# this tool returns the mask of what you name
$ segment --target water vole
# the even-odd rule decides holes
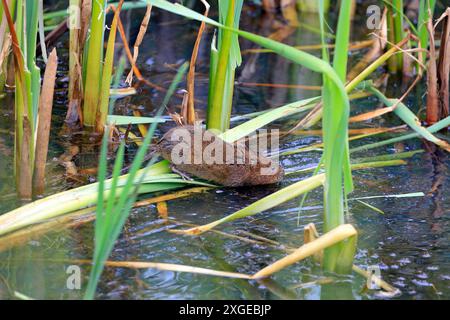
[[[168,131],[156,145],[153,149],[160,154],[165,159],[171,162],[172,167],[176,172],[193,176],[225,186],[233,187],[244,186],[273,184],[280,182],[284,174],[284,170],[277,162],[254,151],[243,143],[227,143],[211,132],[198,127],[191,126],[175,127]]]

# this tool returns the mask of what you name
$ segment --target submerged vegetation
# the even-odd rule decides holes
[[[356,265],[358,227],[352,224],[350,202],[355,190],[354,172],[365,169],[401,166],[423,149],[385,154],[380,147],[415,138],[423,139],[428,153],[450,152],[450,146],[445,131],[449,128],[450,10],[434,0],[404,1],[380,1],[377,24],[363,48],[369,47],[365,56],[356,56],[350,64],[348,51],[359,45],[353,43],[354,17],[357,7],[355,0],[341,0],[334,22],[329,16],[330,2],[322,0],[312,2],[300,0],[294,5],[278,4],[274,1],[264,1],[259,5],[274,19],[279,11],[284,19],[280,32],[265,36],[243,30],[240,23],[245,4],[243,0],[222,0],[212,3],[202,0],[203,13],[176,2],[163,0],[121,1],[110,3],[106,0],[69,0],[67,11],[44,12],[42,0],[2,0],[0,11],[0,99],[6,99],[4,93],[14,87],[14,171],[18,198],[24,200],[36,199],[0,216],[0,244],[16,237],[27,239],[27,233],[44,234],[72,217],[89,217],[84,222],[95,219],[93,255],[91,260],[78,262],[92,265],[84,297],[93,300],[104,266],[148,268],[260,281],[310,256],[327,273],[336,277],[354,272],[361,275],[390,297],[399,296],[400,290]],[[169,123],[204,126],[225,142],[251,151],[251,141],[269,137],[276,139],[296,138],[296,132],[320,131],[321,142],[288,150],[278,150],[266,155],[272,158],[291,156],[313,151],[321,154],[311,167],[287,171],[285,179],[305,173],[311,175],[290,184],[284,183],[277,189],[235,212],[203,225],[180,223],[181,228],[170,230],[174,237],[194,237],[210,231],[229,237],[243,238],[215,230],[219,225],[256,215],[297,198],[299,219],[310,192],[323,187],[323,214],[320,237],[313,223],[304,227],[304,244],[294,249],[256,235],[254,241],[283,248],[284,257],[251,274],[148,261],[134,263],[108,260],[133,208],[156,204],[160,218],[169,223],[166,201],[187,197],[220,187],[212,182],[186,176],[178,170],[174,161],[159,161],[154,146],[159,123]],[[55,49],[47,56],[47,45],[63,35],[68,28],[68,86],[63,90],[67,103],[64,123],[52,124],[64,128],[71,138],[77,135],[94,142],[93,153],[98,155],[98,167],[93,171],[97,181],[36,200],[45,192],[45,176],[55,82],[58,63]],[[295,70],[306,70],[321,76],[320,94],[261,111],[235,117],[237,76],[245,58],[239,41],[251,42],[253,54],[269,53],[291,62]],[[140,48],[153,14],[160,14],[165,11],[200,23],[189,62],[170,65],[178,71],[167,89],[146,79],[138,66]],[[125,115],[114,115],[116,97],[139,95],[143,86],[165,96],[160,106],[152,111],[151,117],[143,117],[138,109],[130,106]],[[317,28],[308,26],[320,41],[314,44],[318,52],[311,52],[307,45],[298,47],[287,43],[286,38],[301,25],[296,10],[307,11],[318,19]],[[122,20],[124,11],[144,7],[146,11],[138,32],[132,52],[129,47],[129,33]],[[195,81],[201,74],[195,68],[208,48],[206,113],[199,112],[203,103],[197,99]],[[415,114],[406,101],[417,86],[423,83],[427,86],[426,111]],[[388,118],[392,114],[402,126],[373,128],[351,136],[351,124],[373,123],[375,119]],[[378,100],[384,107],[367,110],[358,108],[358,100],[369,97],[372,105]],[[405,93],[396,98],[388,86],[397,80]],[[382,210],[366,202],[366,198],[354,198],[373,212],[384,214]],[[69,141],[72,149],[68,163],[80,152],[77,142]],[[37,63],[39,42],[41,46],[40,66],[45,64],[43,82]],[[420,196],[424,193],[413,192],[409,195],[384,195],[398,198]],[[362,157],[361,152],[376,148],[379,154]],[[412,3],[416,3],[415,20],[407,15]],[[269,132],[257,131],[266,128],[288,128],[283,132]],[[174,97],[183,99],[179,110],[175,109]],[[138,196],[150,193],[151,199],[139,201]],[[379,138],[384,133],[396,133],[395,137]],[[212,42],[208,44],[205,33],[211,34]],[[71,174],[66,164],[67,177],[80,175]],[[351,141],[359,141],[359,145],[350,147]],[[52,30],[45,39],[44,31]],[[375,142],[368,137],[379,137]]]

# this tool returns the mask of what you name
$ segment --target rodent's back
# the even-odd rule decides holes
[[[168,131],[158,143],[156,148],[163,158],[169,161],[180,171],[193,175],[202,179],[214,182],[226,186],[234,187],[248,185],[253,185],[272,184],[281,181],[284,174],[284,169],[271,159],[251,152],[244,144],[237,143],[231,144],[225,142],[214,134],[199,127],[186,126],[184,127],[177,127]]]

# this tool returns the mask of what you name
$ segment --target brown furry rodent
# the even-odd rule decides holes
[[[227,143],[212,133],[199,127],[188,126],[174,128],[168,131],[154,147],[154,151],[160,153],[163,158],[171,162],[172,167],[176,172],[190,175],[225,186],[234,187],[244,186],[273,184],[281,181],[284,175],[284,170],[279,164],[271,159],[252,151],[242,143]]]

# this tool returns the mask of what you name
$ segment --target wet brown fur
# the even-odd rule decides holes
[[[171,162],[174,167],[179,171],[209,181],[225,186],[233,187],[272,184],[280,182],[284,175],[284,170],[279,164],[268,158],[261,155],[257,156],[253,153],[244,145],[235,143],[231,144],[222,141],[216,136],[212,139],[219,139],[223,144],[223,149],[224,161],[220,164],[214,163],[210,164],[206,163],[202,159],[199,164],[194,164],[194,159],[195,147],[193,143],[189,146],[185,141],[179,140],[174,140],[172,136],[176,130],[181,128],[176,127],[167,132],[154,148],[156,152],[160,153],[163,158]],[[186,143],[186,148],[190,147],[191,157],[191,163],[187,164],[183,163],[174,165],[172,161],[172,152],[175,146],[181,143]],[[225,153],[228,148],[234,149],[234,161],[230,164],[225,161]],[[194,136],[194,126],[184,126],[183,128],[187,130],[190,136],[192,142]],[[202,141],[202,151],[213,142],[210,141]],[[273,168],[269,174],[262,174],[261,169],[271,167]],[[206,133],[204,129],[196,128],[196,130],[201,130],[202,134]],[[236,160],[240,157],[242,164],[238,164]],[[250,155],[257,160],[252,163]]]

